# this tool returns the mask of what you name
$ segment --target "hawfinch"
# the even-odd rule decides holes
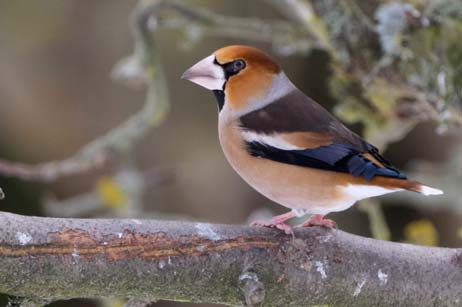
[[[351,131],[320,105],[300,91],[270,57],[261,51],[252,47],[236,45],[219,49],[187,70],[181,77],[212,91],[216,97],[219,113],[219,139],[226,158],[234,169],[246,182],[263,195],[292,210],[267,221],[256,221],[254,225],[273,227],[292,233],[292,229],[284,222],[292,217],[310,214],[310,218],[299,226],[303,227],[315,225],[335,227],[335,221],[322,218],[328,213],[345,210],[361,199],[403,190],[407,190],[429,195],[437,195],[443,192],[409,179],[381,156],[376,148]]]

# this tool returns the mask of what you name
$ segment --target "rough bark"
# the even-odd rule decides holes
[[[277,306],[311,306],[315,305],[346,306],[462,306],[462,249],[432,248],[376,240],[353,235],[337,230],[328,230],[317,227],[295,231],[295,239],[276,230],[239,226],[129,219],[70,219],[27,217],[0,212],[0,292],[45,301],[72,298],[123,297],[149,301],[158,299],[221,303],[235,306],[252,305]]]

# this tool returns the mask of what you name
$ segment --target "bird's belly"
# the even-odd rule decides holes
[[[343,174],[282,163],[259,157],[254,157],[248,154],[242,142],[238,139],[233,140],[233,136],[228,135],[224,139],[220,132],[220,141],[224,152],[227,159],[236,172],[251,186],[266,197],[282,205],[292,209],[302,209],[308,213],[317,214],[326,214],[329,212],[344,210],[354,204],[355,200],[343,192],[343,187],[339,181],[339,175],[343,178]]]
[[[318,214],[325,214],[329,212],[345,210],[355,202],[342,192],[328,172],[320,170],[299,167],[272,161],[261,158],[252,158],[249,162],[252,166],[242,168],[240,163],[234,163],[230,160],[231,165],[249,185],[268,198],[280,204],[292,209],[304,209],[307,213]]]

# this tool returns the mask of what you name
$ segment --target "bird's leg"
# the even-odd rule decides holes
[[[328,228],[336,228],[337,226],[336,222],[332,220],[328,219],[324,219],[324,216],[319,214],[314,214],[316,215],[313,215],[307,220],[303,223],[299,225],[296,226],[297,228],[300,227],[322,226]]]
[[[287,220],[295,216],[295,215],[292,210],[288,212],[280,215],[275,216],[268,221],[255,221],[251,223],[251,226],[260,226],[265,227],[276,228],[282,230],[287,234],[293,235],[294,234],[291,226],[288,225],[284,223]]]

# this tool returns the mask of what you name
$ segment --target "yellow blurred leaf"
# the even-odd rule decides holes
[[[406,225],[404,229],[405,242],[421,245],[430,246],[434,246],[438,245],[438,235],[437,231],[432,222],[426,219],[420,219],[422,220],[413,221]]]
[[[127,198],[121,186],[110,177],[101,177],[97,183],[97,191],[100,197],[105,205],[111,208],[119,208],[127,202]]]
[[[124,307],[125,303],[125,300],[121,299],[120,299],[114,298],[116,299],[103,299],[102,302],[102,306],[105,307]]]

